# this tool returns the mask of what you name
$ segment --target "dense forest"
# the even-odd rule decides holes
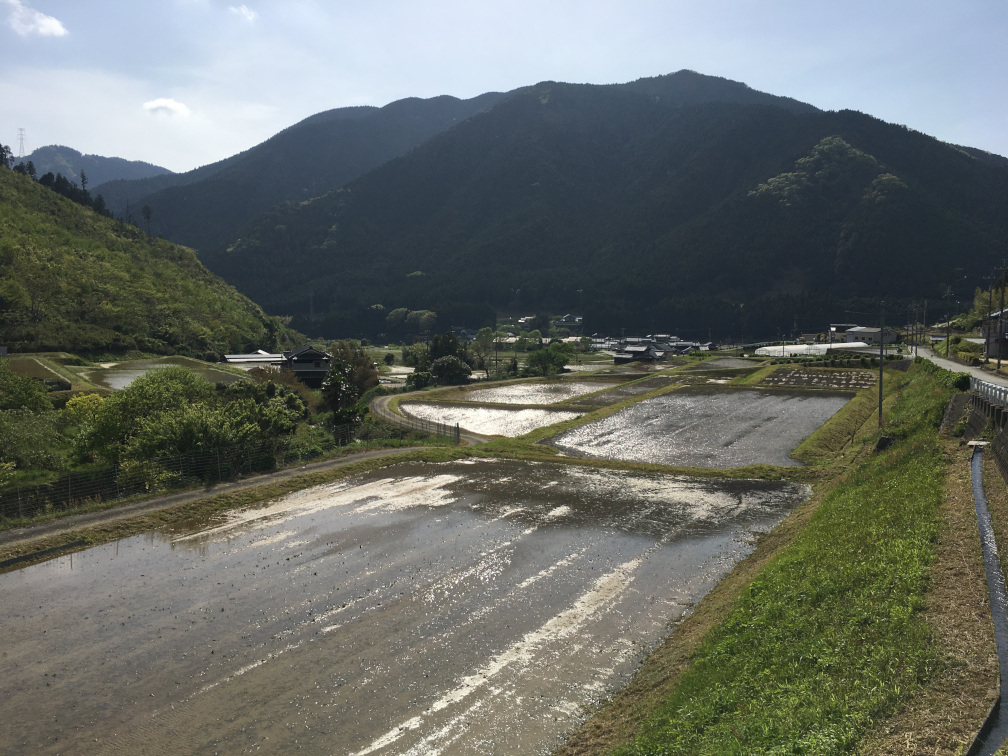
[[[32,162],[40,176],[47,173],[60,174],[69,177],[79,176],[83,170],[94,187],[110,181],[142,179],[154,176],[172,175],[168,169],[142,161],[132,161],[116,157],[107,157],[91,154],[83,154],[76,150],[62,145],[50,145],[35,149],[24,158],[26,162]]]
[[[138,228],[101,215],[18,172],[0,167],[0,342],[15,351],[63,350],[81,354],[138,352],[187,355],[217,360],[222,353],[259,349],[276,349],[292,345],[296,336],[279,319],[265,315],[259,307],[204,268],[192,251],[149,236]]]
[[[424,142],[436,134],[497,102],[503,95],[489,93],[466,101],[446,96],[429,99],[409,98],[381,107],[347,107],[319,113],[284,130],[258,146],[214,164],[181,174],[163,175],[136,181],[114,181],[97,187],[117,216],[136,220],[138,209],[145,205],[153,208],[155,233],[202,252],[228,246],[237,236],[239,231],[260,214],[282,201],[304,201],[345,183]]]
[[[294,324],[312,332],[359,336],[381,334],[391,310],[435,311],[440,325],[486,326],[497,312],[582,312],[587,332],[628,328],[677,332],[679,336],[763,337],[800,330],[821,330],[829,320],[874,317],[882,298],[896,311],[912,300],[967,295],[1003,255],[1008,234],[1008,167],[913,131],[852,111],[822,112],[792,101],[718,102],[719,88],[686,101],[660,96],[650,87],[603,87],[546,83],[519,92],[381,167],[310,202],[277,206],[261,217],[227,251],[201,250],[206,265],[272,312],[294,315]],[[695,75],[664,83],[667,88],[696,82]]]

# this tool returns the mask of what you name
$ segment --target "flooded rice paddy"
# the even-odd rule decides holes
[[[516,404],[533,404],[548,405],[591,393],[601,391],[612,386],[612,382],[577,380],[563,380],[559,381],[539,382],[532,383],[527,382],[477,389],[467,393],[466,400],[476,402]]]
[[[85,378],[96,385],[115,390],[121,390],[143,375],[152,370],[172,366],[182,366],[213,383],[220,382],[230,384],[242,379],[240,376],[228,371],[219,369],[208,363],[184,357],[167,357],[145,360],[132,360],[103,367],[88,367],[80,371]]]
[[[305,491],[212,525],[136,537],[0,576],[2,645],[0,752],[235,753],[251,751],[359,754],[461,754],[547,752],[581,721],[583,708],[625,682],[643,652],[654,647],[697,600],[751,549],[752,534],[769,529],[808,494],[797,484],[744,481],[705,481],[554,465],[483,460],[439,465],[407,464]]]
[[[792,394],[751,390],[683,390],[645,400],[603,419],[562,433],[549,442],[567,454],[589,457],[692,467],[727,468],[758,464],[798,465],[790,456],[795,447],[837,412],[850,399],[848,394]]]
[[[451,425],[457,424],[465,430],[482,435],[496,435],[515,438],[535,429],[578,417],[579,413],[570,411],[532,408],[511,409],[500,407],[489,407],[411,402],[403,402],[398,406],[404,414],[420,419]]]

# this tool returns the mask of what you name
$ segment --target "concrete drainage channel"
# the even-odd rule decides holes
[[[988,585],[990,603],[1000,669],[999,696],[973,743],[967,751],[967,756],[992,756],[1008,738],[1008,714],[1001,705],[1003,693],[1008,685],[1008,592],[1003,572],[1001,568],[989,512],[982,482],[982,446],[977,445],[972,456],[972,480],[977,519]]]

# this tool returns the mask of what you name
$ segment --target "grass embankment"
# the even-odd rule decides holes
[[[955,670],[971,666],[951,652],[933,617],[935,598],[929,591],[936,564],[967,562],[965,554],[947,546],[949,527],[946,511],[947,450],[936,434],[951,391],[933,371],[919,366],[906,381],[889,380],[885,432],[896,440],[886,452],[874,453],[873,409],[866,390],[850,403],[833,428],[822,431],[803,445],[807,460],[825,460],[830,447],[845,449],[836,479],[818,486],[816,497],[760,544],[757,553],[714,590],[642,669],[633,683],[572,739],[562,753],[603,752],[617,745],[616,753],[750,754],[755,753],[848,753],[863,744],[867,752],[886,753],[886,723],[903,707],[912,728],[921,729],[921,717],[912,710]],[[962,728],[968,734],[981,724],[976,701]],[[969,568],[975,583],[983,578],[974,553]]]

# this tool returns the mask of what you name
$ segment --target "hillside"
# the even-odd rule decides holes
[[[38,177],[48,172],[63,175],[71,181],[79,181],[80,174],[83,169],[91,188],[103,183],[116,180],[132,180],[171,174],[168,169],[141,161],[130,161],[116,157],[106,157],[90,154],[83,154],[72,148],[60,145],[52,145],[38,148],[24,159],[33,162]]]
[[[0,169],[0,342],[15,351],[59,350],[80,353],[120,353],[132,350],[155,353],[213,357],[225,352],[278,348],[292,343],[293,334],[276,319],[265,315],[260,308],[205,269],[192,251],[150,236],[133,227],[105,218],[10,170]]]
[[[399,307],[436,310],[447,324],[481,325],[495,310],[583,312],[587,330],[630,328],[673,330],[684,336],[766,336],[816,328],[851,311],[859,320],[877,311],[880,297],[903,314],[909,300],[936,299],[951,286],[954,296],[967,296],[1001,258],[1008,238],[1008,168],[919,133],[854,112],[822,112],[791,100],[755,93],[743,85],[685,72],[617,87],[544,83],[511,94],[507,99],[359,179],[308,203],[271,209],[226,252],[203,253],[204,263],[272,312],[294,315],[300,327],[343,334],[380,332],[384,313]]]
[[[279,133],[260,145],[220,162],[187,173],[132,182],[117,182],[97,188],[115,214],[125,216],[127,198],[135,221],[143,204],[152,207],[152,231],[203,253],[228,246],[246,224],[271,207],[282,202],[306,200],[345,183],[424,142],[432,136],[492,105],[503,96],[490,92],[467,101],[445,96],[429,99],[412,98],[394,102],[382,108],[364,107],[341,108],[314,115]]]

